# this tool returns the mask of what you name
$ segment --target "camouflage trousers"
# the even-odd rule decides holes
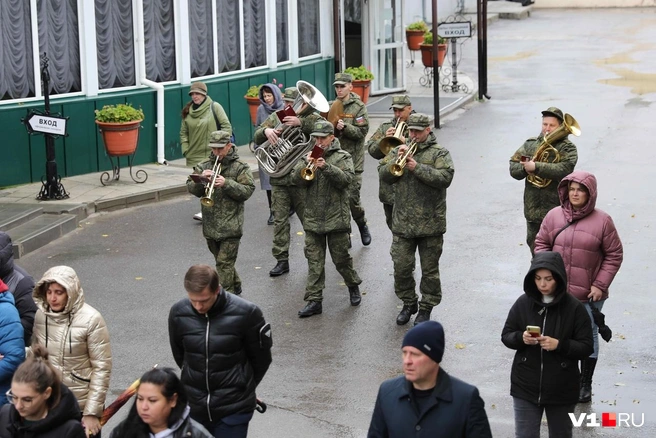
[[[211,239],[207,239],[207,244],[210,251],[215,256],[216,268],[219,278],[220,283],[226,291],[234,292],[236,287],[241,286],[241,280],[235,268],[235,264],[238,254],[240,238],[219,241]]]
[[[527,221],[527,236],[526,241],[529,249],[533,256],[535,244],[535,240],[538,233],[541,225],[541,221],[539,222],[535,222]]]
[[[383,207],[387,226],[390,230],[391,232],[392,228],[392,220],[393,206],[392,204],[388,204],[382,203]]]
[[[305,189],[301,187],[290,186],[272,185],[272,209],[274,216],[274,231],[272,253],[274,257],[278,261],[284,261],[289,260],[290,232],[289,211],[293,207],[302,225],[305,205]]]
[[[360,194],[362,183],[362,173],[355,173],[354,177],[349,187],[349,204],[351,215],[353,219],[359,227],[366,225],[367,221],[366,221],[364,208],[362,207],[361,202]]]
[[[418,249],[420,259],[421,273],[420,290],[422,297],[419,308],[430,310],[441,302],[442,296],[439,268],[439,261],[443,248],[443,235],[431,236],[416,238],[404,238],[394,234],[390,252],[394,265],[394,286],[397,297],[402,300],[404,304],[415,304],[418,299],[415,289],[416,283],[414,278],[415,258],[415,253]]]
[[[349,232],[337,232],[325,234],[317,234],[306,230],[305,243],[305,253],[308,263],[308,276],[306,286],[305,301],[322,301],[322,292],[325,286],[325,268],[326,246],[328,246],[332,260],[337,270],[343,278],[347,286],[353,286],[361,284],[362,281],[353,267],[353,261],[349,251]]]

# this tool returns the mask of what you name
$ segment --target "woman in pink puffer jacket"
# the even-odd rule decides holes
[[[583,302],[591,319],[594,343],[594,352],[589,358],[581,361],[581,385],[579,402],[589,402],[591,398],[591,383],[599,351],[598,328],[592,319],[590,305],[600,310],[609,295],[609,288],[623,261],[623,247],[612,219],[606,212],[595,208],[597,196],[597,181],[593,174],[583,171],[576,171],[562,179],[558,187],[561,206],[550,210],[543,221],[535,242],[535,252],[552,250],[560,253],[566,266],[569,293]]]

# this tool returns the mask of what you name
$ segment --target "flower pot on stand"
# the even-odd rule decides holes
[[[425,67],[432,68],[433,64],[432,51],[433,45],[421,44],[420,48],[422,56],[422,61]],[[447,48],[447,44],[438,44],[438,67],[442,67],[446,54]]]
[[[354,80],[352,83],[353,87],[352,91],[359,95],[362,102],[366,104],[368,101],[370,90],[371,80]]]
[[[258,97],[253,97],[245,96],[245,98],[249,107],[249,111],[252,123],[252,125],[256,125],[257,115],[257,111],[260,104],[261,103]]]
[[[138,146],[139,131],[141,127],[141,120],[119,123],[100,122],[96,120],[95,122],[98,126],[100,130],[107,155],[112,165],[113,174],[110,178],[109,172],[102,172],[100,179],[102,185],[106,185],[111,181],[118,181],[120,177],[120,156],[127,156],[130,176],[135,183],[143,183],[147,180],[148,176],[146,171],[139,169],[134,176],[132,171],[134,155]]]
[[[406,30],[406,39],[408,46],[409,50],[413,50],[414,51],[419,50],[420,46],[424,39],[424,30]]]

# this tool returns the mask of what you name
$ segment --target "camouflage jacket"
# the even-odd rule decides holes
[[[211,207],[202,206],[203,224],[203,234],[206,239],[221,240],[232,238],[238,238],[242,236],[244,219],[244,202],[250,198],[255,189],[252,173],[249,166],[240,160],[233,146],[233,148],[223,160],[220,173],[226,179],[224,187],[215,187],[212,197],[215,204]],[[188,191],[199,198],[205,195],[205,185],[201,183],[196,183],[189,178],[187,182]],[[209,159],[200,163],[194,168],[194,172],[200,174],[204,169],[213,169],[214,159]]]
[[[310,140],[310,135],[313,130],[315,122],[322,117],[310,107],[308,107],[300,114],[298,116],[301,122],[301,130]],[[263,131],[268,128],[274,128],[281,123],[276,113],[274,112],[258,127],[254,134],[253,140],[257,146],[256,148],[263,144],[267,139]],[[271,185],[286,186],[294,185],[294,178],[292,177],[291,172],[281,177],[271,177],[270,180]]]
[[[379,148],[379,143],[385,136],[386,131],[396,123],[396,118],[394,118],[389,121],[382,123],[379,127],[366,143],[366,147],[370,156],[379,160],[379,167],[386,165],[389,161],[389,154],[387,157]],[[379,185],[379,198],[380,202],[390,205],[394,204],[394,185],[381,183]]]
[[[339,140],[335,139],[325,151],[323,156],[327,165],[322,169],[315,169],[315,178],[311,181],[305,181],[300,176],[300,170],[307,165],[303,159],[296,166],[292,173],[298,185],[303,185],[307,187],[303,226],[305,230],[320,234],[341,231],[350,231],[351,216],[349,204],[348,187],[354,177],[353,162],[349,153],[341,149]]]
[[[510,159],[509,169],[511,176],[518,180],[525,179],[524,200],[524,216],[528,222],[541,222],[549,210],[560,205],[557,188],[562,178],[573,172],[578,159],[577,148],[573,143],[566,139],[561,140],[553,145],[561,155],[559,163],[536,162],[535,174],[543,178],[552,179],[551,183],[546,188],[537,188],[526,180],[527,174],[519,161],[521,155],[533,156],[539,146],[543,136],[529,138]]]
[[[339,114],[345,125],[339,138],[341,148],[349,153],[352,157],[355,173],[362,173],[364,169],[364,160],[365,138],[369,130],[369,122],[368,113],[365,105],[356,93],[351,92],[348,102],[344,103],[343,113]]]
[[[410,171],[406,168],[402,176],[396,177],[390,173],[390,164],[394,162],[398,154],[398,147],[390,151],[389,164],[379,167],[379,175],[382,182],[395,185],[395,193],[392,223],[392,234],[407,238],[413,238],[438,235],[446,233],[446,190],[451,184],[454,174],[454,167],[449,151],[438,144],[434,133],[430,133],[425,143],[418,144],[418,149],[414,157],[417,165],[414,171]]]

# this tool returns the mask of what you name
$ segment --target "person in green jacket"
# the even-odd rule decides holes
[[[202,82],[196,82],[191,84],[189,92],[191,99],[182,110],[182,119],[180,131],[180,140],[182,153],[186,160],[186,167],[193,167],[210,157],[211,152],[208,146],[210,134],[214,131],[221,130],[232,134],[232,126],[222,106],[209,97],[206,84]],[[198,213],[193,217],[197,220],[202,220],[202,214]]]
[[[322,293],[325,286],[325,265],[326,247],[328,247],[336,268],[343,278],[349,292],[351,306],[358,306],[361,301],[359,286],[362,281],[353,267],[353,261],[349,252],[350,240],[349,236],[351,218],[349,204],[349,187],[354,177],[353,163],[350,154],[340,148],[339,141],[335,138],[333,125],[322,118],[315,123],[312,134],[316,141],[316,146],[322,150],[323,155],[317,158],[307,157],[315,166],[313,179],[309,180],[301,177],[300,172],[306,165],[303,159],[299,161],[292,172],[298,184],[306,188],[305,214],[303,224],[305,232],[305,255],[308,261],[308,274],[305,297],[306,305],[297,315],[302,318],[322,313]]]
[[[197,165],[194,170],[200,177],[196,181],[190,177],[187,182],[188,191],[199,198],[207,195],[206,186],[211,183],[214,174],[212,170],[217,159],[221,164],[218,174],[214,182],[214,189],[210,196],[213,202],[212,206],[202,205],[203,221],[203,233],[210,251],[215,257],[217,270],[222,284],[225,289],[237,295],[242,292],[241,280],[235,268],[236,261],[241,237],[243,233],[244,213],[244,204],[251,196],[255,189],[252,172],[247,164],[240,160],[230,140],[230,134],[225,131],[216,131],[211,134],[209,143],[214,159],[207,160]]]

